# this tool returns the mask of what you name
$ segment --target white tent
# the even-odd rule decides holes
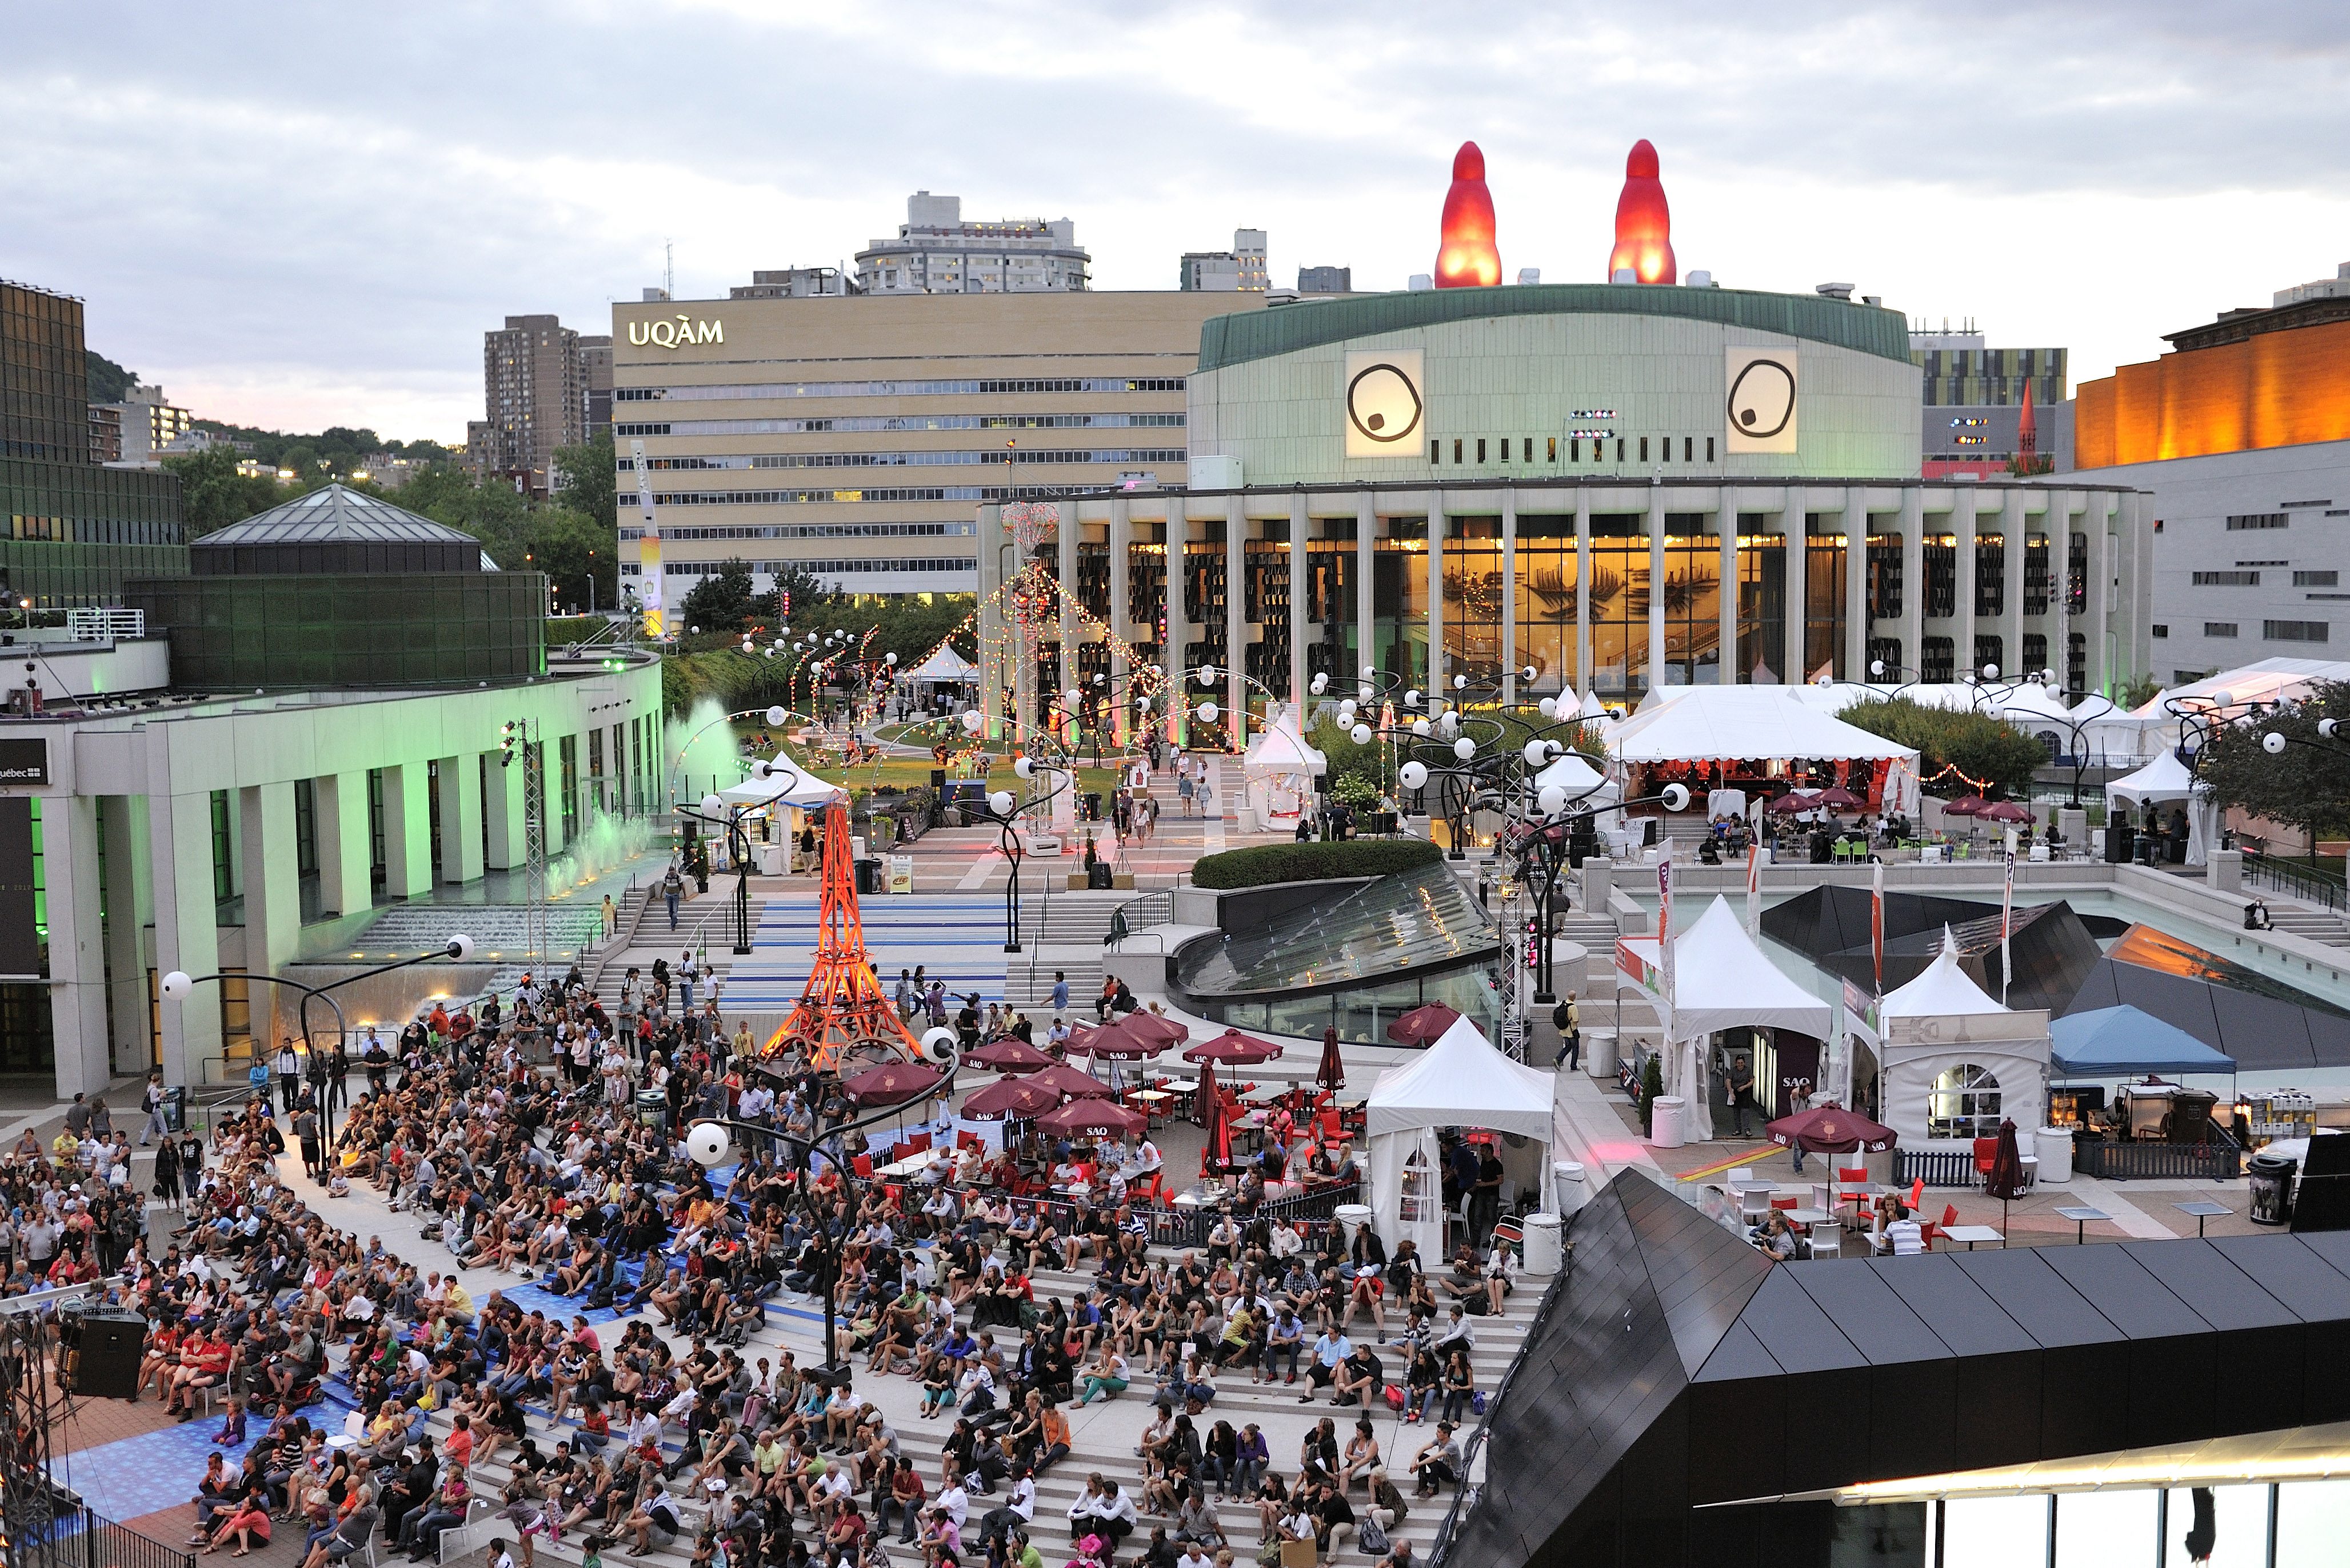
[[[764,779],[754,777],[718,793],[726,805],[748,808],[778,805],[811,811],[847,798],[846,788],[802,770],[784,757],[775,760],[774,776]]]
[[[913,683],[948,683],[967,681],[974,678],[978,668],[974,662],[963,659],[949,646],[942,645],[926,661],[902,678]]]
[[[1674,995],[1665,996],[1660,943],[1653,937],[1627,937],[1617,941],[1617,966],[1657,1009],[1667,1041],[1665,1092],[1684,1097],[1687,1135],[1692,1142],[1713,1137],[1704,1041],[1717,1031],[1739,1027],[1783,1028],[1825,1041],[1832,1026],[1833,1008],[1786,976],[1761,950],[1724,898],[1717,896],[1700,919],[1674,940]]]
[[[1913,980],[1882,998],[1880,1018],[1988,1014],[2008,1011],[1988,995],[1960,968],[1954,938],[1946,925],[1944,945],[1934,961]]]
[[[1465,1018],[1461,1018],[1419,1056],[1381,1075],[1366,1101],[1372,1210],[1377,1229],[1390,1251],[1403,1239],[1411,1238],[1432,1267],[1443,1258],[1444,1225],[1436,1128],[1481,1128],[1519,1137],[1537,1147],[1523,1178],[1538,1183],[1548,1168],[1546,1150],[1553,1135],[1554,1075],[1508,1059]]]
[[[2209,787],[2199,784],[2174,751],[2166,748],[2143,767],[2106,785],[2109,824],[2118,805],[2126,805],[2141,810],[2148,805],[2180,805],[2186,811],[2189,826],[2186,865],[2204,866],[2219,832],[2219,808]]]
[[[1327,771],[1326,756],[1305,739],[1295,704],[1277,709],[1268,724],[1250,739],[1243,758],[1243,821],[1253,820],[1260,832],[1293,829],[1301,816],[1312,812],[1315,797],[1315,779]]]
[[[1728,759],[1873,760],[1917,758],[1918,753],[1823,713],[1784,686],[1687,687],[1659,706],[1647,707],[1611,728],[1606,741],[1610,755],[1622,763],[1705,762]]]
[[[1920,1147],[1950,1138],[1950,1123],[1971,1109],[1977,1116],[2009,1116],[2022,1127],[2037,1127],[2044,1106],[2050,1047],[2047,1012],[2039,1010],[2009,1010],[1987,993],[1960,967],[1957,943],[1946,927],[1942,949],[1924,971],[1883,999],[1878,1040],[1880,1118],[1899,1134],[1904,1147]],[[1943,1140],[1934,1138],[1937,1123],[1943,1127]]]

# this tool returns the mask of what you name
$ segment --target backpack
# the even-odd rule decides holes
[[[1367,1517],[1361,1521],[1357,1530],[1357,1543],[1362,1552],[1374,1557],[1385,1555],[1391,1548],[1385,1532],[1374,1519]]]

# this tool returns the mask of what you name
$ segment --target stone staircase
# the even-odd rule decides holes
[[[2340,914],[2308,904],[2297,903],[2278,897],[2269,904],[2270,918],[2275,929],[2313,941],[2340,947],[2350,947],[2350,929]]]
[[[1033,891],[1023,898],[1022,912],[1023,954],[1006,955],[1005,998],[1012,1004],[1031,1009],[1049,1007],[1055,971],[1066,974],[1072,1012],[1090,1013],[1090,1005],[1103,985],[1103,949],[1116,909],[1135,895],[1126,892],[1070,891],[1055,888],[1049,897]]]

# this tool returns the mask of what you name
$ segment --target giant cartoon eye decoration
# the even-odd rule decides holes
[[[1726,405],[1732,428],[1744,436],[1761,441],[1783,432],[1793,415],[1795,403],[1795,379],[1793,370],[1775,359],[1757,358],[1745,365],[1730,388]]]
[[[1409,437],[1420,424],[1422,402],[1409,378],[1398,366],[1379,362],[1357,374],[1347,388],[1347,405],[1348,420],[1366,439],[1383,443],[1399,442]]]

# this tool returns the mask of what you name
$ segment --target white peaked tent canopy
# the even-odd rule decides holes
[[[720,798],[728,805],[752,808],[778,805],[810,811],[848,797],[845,788],[796,767],[786,759],[777,758],[774,776],[764,779],[755,776],[719,793]]]
[[[972,661],[963,659],[949,646],[942,646],[904,679],[916,683],[940,683],[965,681],[974,678],[978,667]]]
[[[1724,897],[1717,896],[1698,920],[1674,940],[1675,996],[1664,998],[1651,985],[1661,986],[1661,946],[1654,937],[1619,940],[1619,952],[1638,961],[1646,979],[1638,983],[1656,1006],[1666,1033],[1667,1093],[1684,1097],[1689,1135],[1697,1142],[1711,1138],[1711,1100],[1705,1079],[1709,1060],[1703,1043],[1715,1032],[1736,1027],[1780,1027],[1825,1041],[1832,1028],[1833,1008],[1786,976],[1761,950]]]
[[[1553,1076],[1503,1056],[1466,1018],[1461,1018],[1416,1058],[1382,1073],[1366,1101],[1372,1207],[1378,1231],[1389,1248],[1409,1237],[1430,1261],[1441,1260],[1444,1232],[1438,1183],[1441,1173],[1435,1137],[1438,1127],[1477,1127],[1522,1137],[1546,1149],[1553,1135]],[[1532,1163],[1536,1178],[1549,1168],[1545,1157]],[[1406,1193],[1407,1174],[1417,1177],[1412,1192]]]
[[[1697,762],[1739,758],[1828,760],[1916,759],[1918,753],[1824,713],[1784,686],[1689,687],[1659,706],[1646,708],[1612,727],[1606,740],[1611,756],[1623,763]]]
[[[1981,990],[1960,967],[1954,936],[1946,925],[1944,944],[1933,961],[1913,980],[1884,997],[1880,1011],[1882,1018],[1988,1014],[2009,1011]]]
[[[2199,866],[2208,863],[2209,850],[2219,833],[2219,808],[2208,786],[2200,785],[2173,751],[2166,747],[2143,767],[2106,784],[2108,820],[2112,821],[2116,806],[2126,805],[2142,811],[2147,805],[2183,805],[2189,823],[2188,866]]]
[[[1571,801],[1580,803],[1571,809],[1601,809],[1621,800],[1621,788],[1615,781],[1606,778],[1580,753],[1568,752],[1542,769],[1533,781],[1536,791],[1555,785],[1565,790]]]
[[[1277,709],[1269,723],[1250,739],[1243,758],[1243,771],[1252,803],[1267,823],[1294,823],[1313,806],[1315,778],[1327,771],[1326,755],[1305,740],[1295,704]]]

